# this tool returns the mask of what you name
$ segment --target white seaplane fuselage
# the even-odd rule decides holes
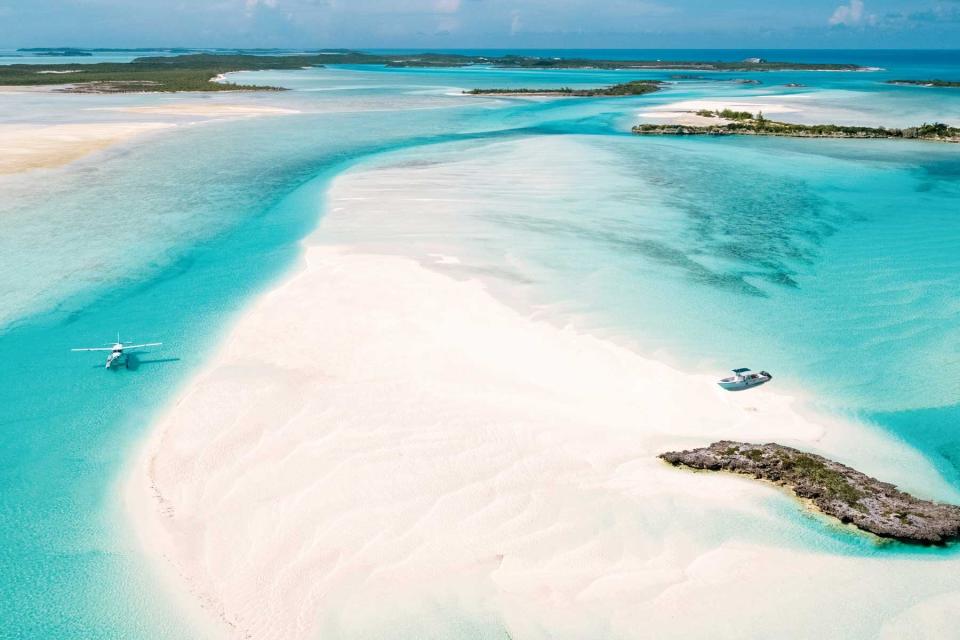
[[[128,355],[124,352],[124,348],[122,344],[115,344],[106,359],[105,368],[109,369],[116,366],[126,365],[128,361]]]

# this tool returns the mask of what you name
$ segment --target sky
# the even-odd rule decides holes
[[[191,47],[299,47],[410,48],[428,49],[465,48],[960,48],[960,0],[0,0],[0,49],[28,46]]]

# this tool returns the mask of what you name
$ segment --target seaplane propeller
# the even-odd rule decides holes
[[[127,366],[129,361],[128,356],[131,351],[144,348],[162,346],[162,342],[148,343],[123,343],[118,332],[116,343],[109,343],[103,347],[75,348],[70,351],[77,352],[104,351],[109,352],[105,364],[106,369],[121,365]]]

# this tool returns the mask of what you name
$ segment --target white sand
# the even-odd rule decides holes
[[[745,111],[756,114],[762,111],[765,117],[786,122],[811,123],[832,123],[843,124],[856,123],[872,126],[877,124],[877,114],[856,111],[833,104],[827,97],[833,94],[793,93],[795,94],[755,96],[748,99],[724,98],[688,100],[662,105],[637,113],[644,122],[697,125],[722,124],[727,121],[716,118],[706,118],[695,113],[701,109]]]
[[[193,103],[175,103],[139,106],[109,107],[95,108],[97,110],[156,115],[181,115],[222,118],[267,116],[274,115],[287,115],[301,113],[295,109],[245,104],[201,103]]]
[[[92,153],[141,135],[175,127],[188,121],[177,119],[170,122],[145,121],[141,122],[91,122],[50,125],[44,124],[0,124],[0,176],[34,169],[59,167],[80,159]],[[87,108],[86,111],[107,111],[156,117],[171,116],[202,117],[206,121],[268,116],[298,114],[299,110],[250,104],[177,102],[153,105]]]
[[[682,472],[657,461],[656,452],[725,438],[802,443],[882,476],[890,458],[914,469],[916,481],[935,487],[943,484],[919,455],[861,426],[806,419],[772,386],[741,394],[723,393],[708,377],[685,374],[594,337],[527,318],[497,301],[477,281],[456,281],[403,257],[353,253],[345,247],[308,246],[301,270],[253,305],[234,327],[219,353],[159,422],[128,482],[127,504],[148,552],[164,562],[176,590],[188,590],[238,638],[455,638],[470,637],[555,638],[948,638],[960,621],[960,563],[953,559],[881,558],[814,551],[802,539],[831,526],[816,519],[797,525],[798,505],[773,488],[736,477]]]
[[[40,168],[50,168],[64,165],[97,151],[139,135],[175,126],[167,123],[142,122],[138,123],[97,123],[45,125],[0,124],[0,175]]]
[[[68,85],[0,85],[0,95],[34,94],[41,93],[52,93]]]

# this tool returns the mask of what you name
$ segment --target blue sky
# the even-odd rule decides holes
[[[460,48],[477,47],[534,48],[736,48],[960,48],[960,0],[350,0],[0,0],[0,48],[27,46],[147,46]]]

